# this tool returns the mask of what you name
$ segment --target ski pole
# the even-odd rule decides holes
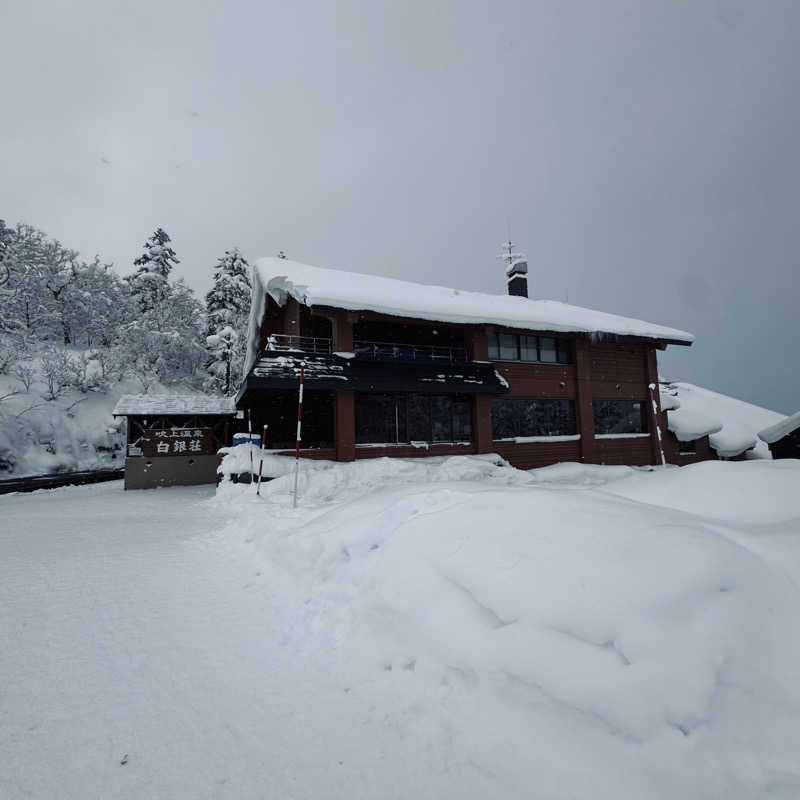
[[[304,374],[304,369],[305,363],[301,361],[300,383],[299,388],[298,411],[296,439],[296,457],[295,468],[293,508],[297,506],[298,483],[301,435],[302,408],[303,404]]]
[[[252,449],[252,422],[251,409],[248,409],[248,444],[250,452],[250,467],[251,481],[254,471],[254,461]]]
[[[263,452],[266,445],[268,425],[266,423],[263,427],[261,446],[261,456],[260,461],[257,488],[257,495],[260,495],[260,488],[262,476],[263,460]]]

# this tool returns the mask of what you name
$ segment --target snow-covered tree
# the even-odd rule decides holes
[[[138,304],[140,311],[151,315],[153,323],[161,330],[170,292],[169,276],[174,265],[180,263],[173,248],[169,244],[172,240],[160,226],[144,245],[144,253],[133,262],[139,269],[127,278],[131,293]]]
[[[222,330],[207,337],[207,348],[212,360],[208,367],[210,379],[207,383],[210,388],[219,389],[226,395],[230,395],[235,387],[232,378],[233,365],[237,355],[237,344],[240,337],[232,327],[226,325]]]
[[[206,342],[208,354],[207,369],[210,374],[205,386],[210,390],[221,392],[227,395],[232,394],[236,387],[235,380],[240,373],[243,362],[251,297],[250,268],[247,261],[235,247],[220,258],[215,268],[212,287],[206,296]]]

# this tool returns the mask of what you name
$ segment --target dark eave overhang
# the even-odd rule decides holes
[[[394,321],[408,324],[429,326],[433,325],[472,328],[483,328],[490,327],[498,331],[503,331],[559,337],[577,337],[597,341],[626,342],[644,344],[662,350],[668,345],[691,346],[693,342],[683,339],[661,338],[603,332],[550,330],[545,328],[523,328],[501,325],[491,322],[444,322],[421,318],[393,315],[383,312],[378,312],[367,309],[358,310],[344,309],[321,305],[306,305],[313,313],[332,318],[341,312],[374,320]]]
[[[508,391],[508,386],[489,362],[407,362],[361,359],[334,354],[316,354],[291,351],[268,351],[258,359],[241,386],[236,398],[237,408],[248,391],[269,390],[296,390],[299,384],[301,363],[305,364],[305,390],[331,391],[343,389],[362,392],[413,392],[474,394],[478,393],[502,394]]]

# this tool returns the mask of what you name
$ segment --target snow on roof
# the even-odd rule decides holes
[[[677,407],[667,411],[668,427],[681,441],[689,441],[709,434],[709,443],[719,456],[730,458],[751,450],[754,457],[770,458],[769,451],[765,444],[757,441],[758,433],[765,425],[783,421],[783,415],[725,395],[687,383],[670,383],[661,387],[662,409],[665,396],[669,396],[673,403],[677,401]]]
[[[759,431],[757,436],[764,442],[770,444],[777,442],[785,436],[800,428],[800,411],[774,424]]]
[[[234,414],[236,411],[233,398],[203,395],[132,395],[128,394],[120,397],[112,413],[115,416],[140,415],[219,415]]]
[[[642,321],[549,300],[536,300],[502,294],[494,295],[410,282],[390,278],[311,266],[285,259],[270,257],[257,260],[254,266],[254,286],[260,284],[259,294],[266,292],[282,307],[290,296],[307,306],[328,306],[352,310],[368,310],[390,315],[454,323],[487,323],[522,329],[634,336],[689,345],[695,338],[687,332]]]

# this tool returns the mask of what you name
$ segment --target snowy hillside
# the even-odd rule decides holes
[[[14,374],[0,376],[0,430],[0,477],[29,475],[123,466],[124,420],[114,420],[111,413],[118,396],[136,384],[124,380],[106,391],[83,391],[67,387],[55,397],[49,397],[46,383],[40,376],[40,359],[34,356],[19,365],[30,369],[32,380],[27,388]]]
[[[14,646],[0,649],[0,674],[7,676],[0,697],[0,782],[4,797],[117,798],[579,798],[796,798],[800,792],[800,646],[795,632],[800,612],[800,463],[793,461],[710,462],[683,468],[638,469],[569,464],[521,473],[488,456],[414,460],[382,459],[304,469],[298,509],[291,508],[291,474],[265,484],[259,499],[253,486],[226,483],[219,487],[123,492],[119,483],[0,498],[0,627]]]
[[[768,446],[758,439],[758,432],[785,419],[784,415],[693,384],[678,382],[661,384],[662,409],[667,410],[669,429],[681,440],[686,441],[710,435],[710,444],[722,457],[732,457],[748,450],[748,458],[771,458]]]

